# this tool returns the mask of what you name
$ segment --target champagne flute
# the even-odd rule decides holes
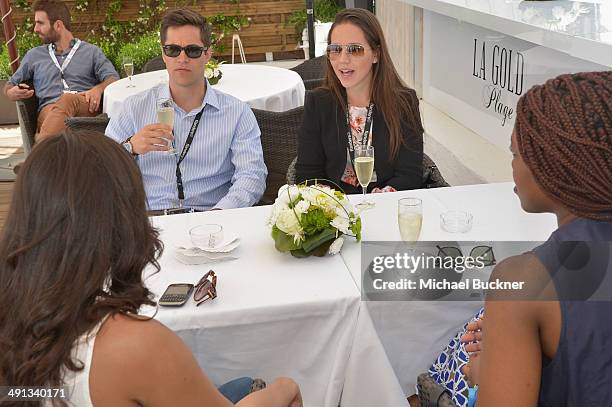
[[[366,146],[356,146],[354,154],[355,154],[354,162],[355,170],[359,183],[362,187],[363,191],[363,201],[356,205],[360,210],[370,209],[375,206],[375,204],[366,200],[367,187],[371,180],[374,168],[374,150],[373,146],[364,145]]]
[[[124,56],[123,59],[123,66],[126,76],[128,77],[129,83],[126,88],[131,88],[135,87],[135,86],[132,81],[134,66],[132,57],[128,56]]]
[[[175,115],[173,103],[172,99],[168,98],[162,98],[157,101],[157,114],[158,122],[162,124],[166,124],[173,128]],[[173,155],[177,153],[173,145],[173,141],[169,139],[166,139],[168,147],[167,153]]]
[[[402,240],[408,242],[413,242],[418,241],[422,226],[422,201],[418,198],[409,197],[407,198],[403,198],[398,201],[398,223]]]

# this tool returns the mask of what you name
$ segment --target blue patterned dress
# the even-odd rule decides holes
[[[479,312],[467,323],[463,327],[453,338],[429,369],[428,373],[433,377],[435,381],[445,387],[449,392],[453,401],[460,407],[468,407],[468,383],[462,371],[463,366],[467,364],[469,360],[469,354],[465,349],[465,344],[461,342],[460,338],[467,332],[467,327],[468,323],[476,321],[484,316],[484,308],[481,308]]]

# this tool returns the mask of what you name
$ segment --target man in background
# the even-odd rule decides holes
[[[37,141],[45,137],[62,132],[65,128],[64,120],[68,117],[97,115],[101,109],[101,100],[104,89],[120,77],[112,64],[98,47],[75,38],[71,31],[71,16],[67,7],[61,0],[38,0],[33,6],[35,22],[34,31],[41,39],[45,45],[35,47],[27,52],[17,70],[5,85],[4,92],[10,100],[16,101],[30,98],[36,93],[38,101]]]

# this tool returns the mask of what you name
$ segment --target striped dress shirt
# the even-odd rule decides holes
[[[180,165],[185,197],[183,207],[204,210],[214,208],[225,209],[251,206],[259,201],[264,192],[267,172],[263,157],[259,128],[253,113],[246,103],[213,88],[207,83],[207,89],[202,105],[187,113],[175,105],[174,137],[177,154],[173,155],[166,152],[151,152],[135,157],[143,178],[149,209],[155,210],[179,207],[176,173],[176,165],[195,117],[203,108],[203,114],[189,151]],[[111,118],[105,135],[122,144],[146,125],[157,123],[157,99],[170,98],[170,90],[166,82],[126,99],[119,114]]]

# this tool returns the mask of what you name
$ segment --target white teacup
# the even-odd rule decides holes
[[[202,248],[214,248],[220,246],[224,242],[224,238],[223,227],[218,224],[205,224],[193,227],[189,232],[192,243],[197,247]]]

